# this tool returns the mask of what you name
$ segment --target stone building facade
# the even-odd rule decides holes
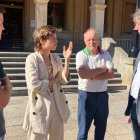
[[[68,41],[73,41],[74,45],[74,52],[76,52],[82,48],[84,44],[83,41],[83,34],[86,29],[92,27],[96,29],[101,37],[110,37],[116,40],[125,40],[130,39],[131,35],[131,31],[133,28],[133,23],[131,18],[131,14],[134,13],[136,6],[136,2],[133,0],[74,0],[1,0],[0,5],[6,8],[7,12],[5,15],[5,30],[3,35],[3,39],[0,43],[0,49],[15,50],[13,49],[33,50],[33,46],[32,34],[35,28],[43,25],[50,24],[62,29],[62,30],[58,35],[59,42],[57,51],[62,53],[62,45],[68,45]]]

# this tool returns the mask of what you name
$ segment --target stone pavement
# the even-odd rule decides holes
[[[113,93],[109,93],[109,98],[110,113],[108,121],[107,131],[106,133],[105,140],[133,140],[131,129],[131,125],[130,124],[126,124],[124,113],[127,101],[127,91],[123,92]],[[6,140],[26,140],[26,132],[23,131],[21,127],[22,127],[23,118],[28,98],[27,96],[14,96],[16,97],[12,97],[10,102],[8,106],[6,107],[5,111],[6,127],[7,131]],[[66,94],[66,97],[69,102],[69,106],[70,108],[71,114],[70,118],[68,122],[65,126],[65,140],[76,140],[78,128],[77,130],[77,94],[75,93],[72,94]],[[93,124],[90,130],[88,140],[93,140],[94,131],[94,127]]]

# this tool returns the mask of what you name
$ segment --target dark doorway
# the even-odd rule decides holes
[[[0,49],[9,50],[14,50],[15,47],[15,49],[22,48],[23,48],[23,9],[11,8],[5,8],[6,10],[6,14],[4,14],[4,25],[5,29],[2,35],[2,40],[0,42]]]

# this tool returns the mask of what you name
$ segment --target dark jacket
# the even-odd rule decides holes
[[[128,99],[128,103],[125,111],[125,115],[128,116],[130,115],[131,108],[133,103],[135,99],[130,95],[131,89],[131,87],[130,87]],[[138,122],[140,125],[140,91],[139,93],[136,105],[136,110]],[[140,60],[140,52],[136,60],[134,70],[132,77],[132,81],[133,81],[135,74],[136,73],[138,64]],[[132,85],[132,82],[131,83]]]
[[[5,122],[3,113],[3,109],[0,109],[0,137],[4,136],[6,132],[5,127]],[[1,63],[0,61],[0,78],[3,78],[5,75],[2,64]]]

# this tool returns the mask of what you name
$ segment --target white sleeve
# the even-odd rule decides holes
[[[106,67],[109,69],[115,68],[114,67],[112,61],[112,59],[110,53],[106,51],[106,58],[105,59],[106,63]]]
[[[77,52],[76,59],[76,69],[83,68],[83,67],[87,67],[86,64],[87,66],[86,55],[83,54],[81,50],[78,54]]]

